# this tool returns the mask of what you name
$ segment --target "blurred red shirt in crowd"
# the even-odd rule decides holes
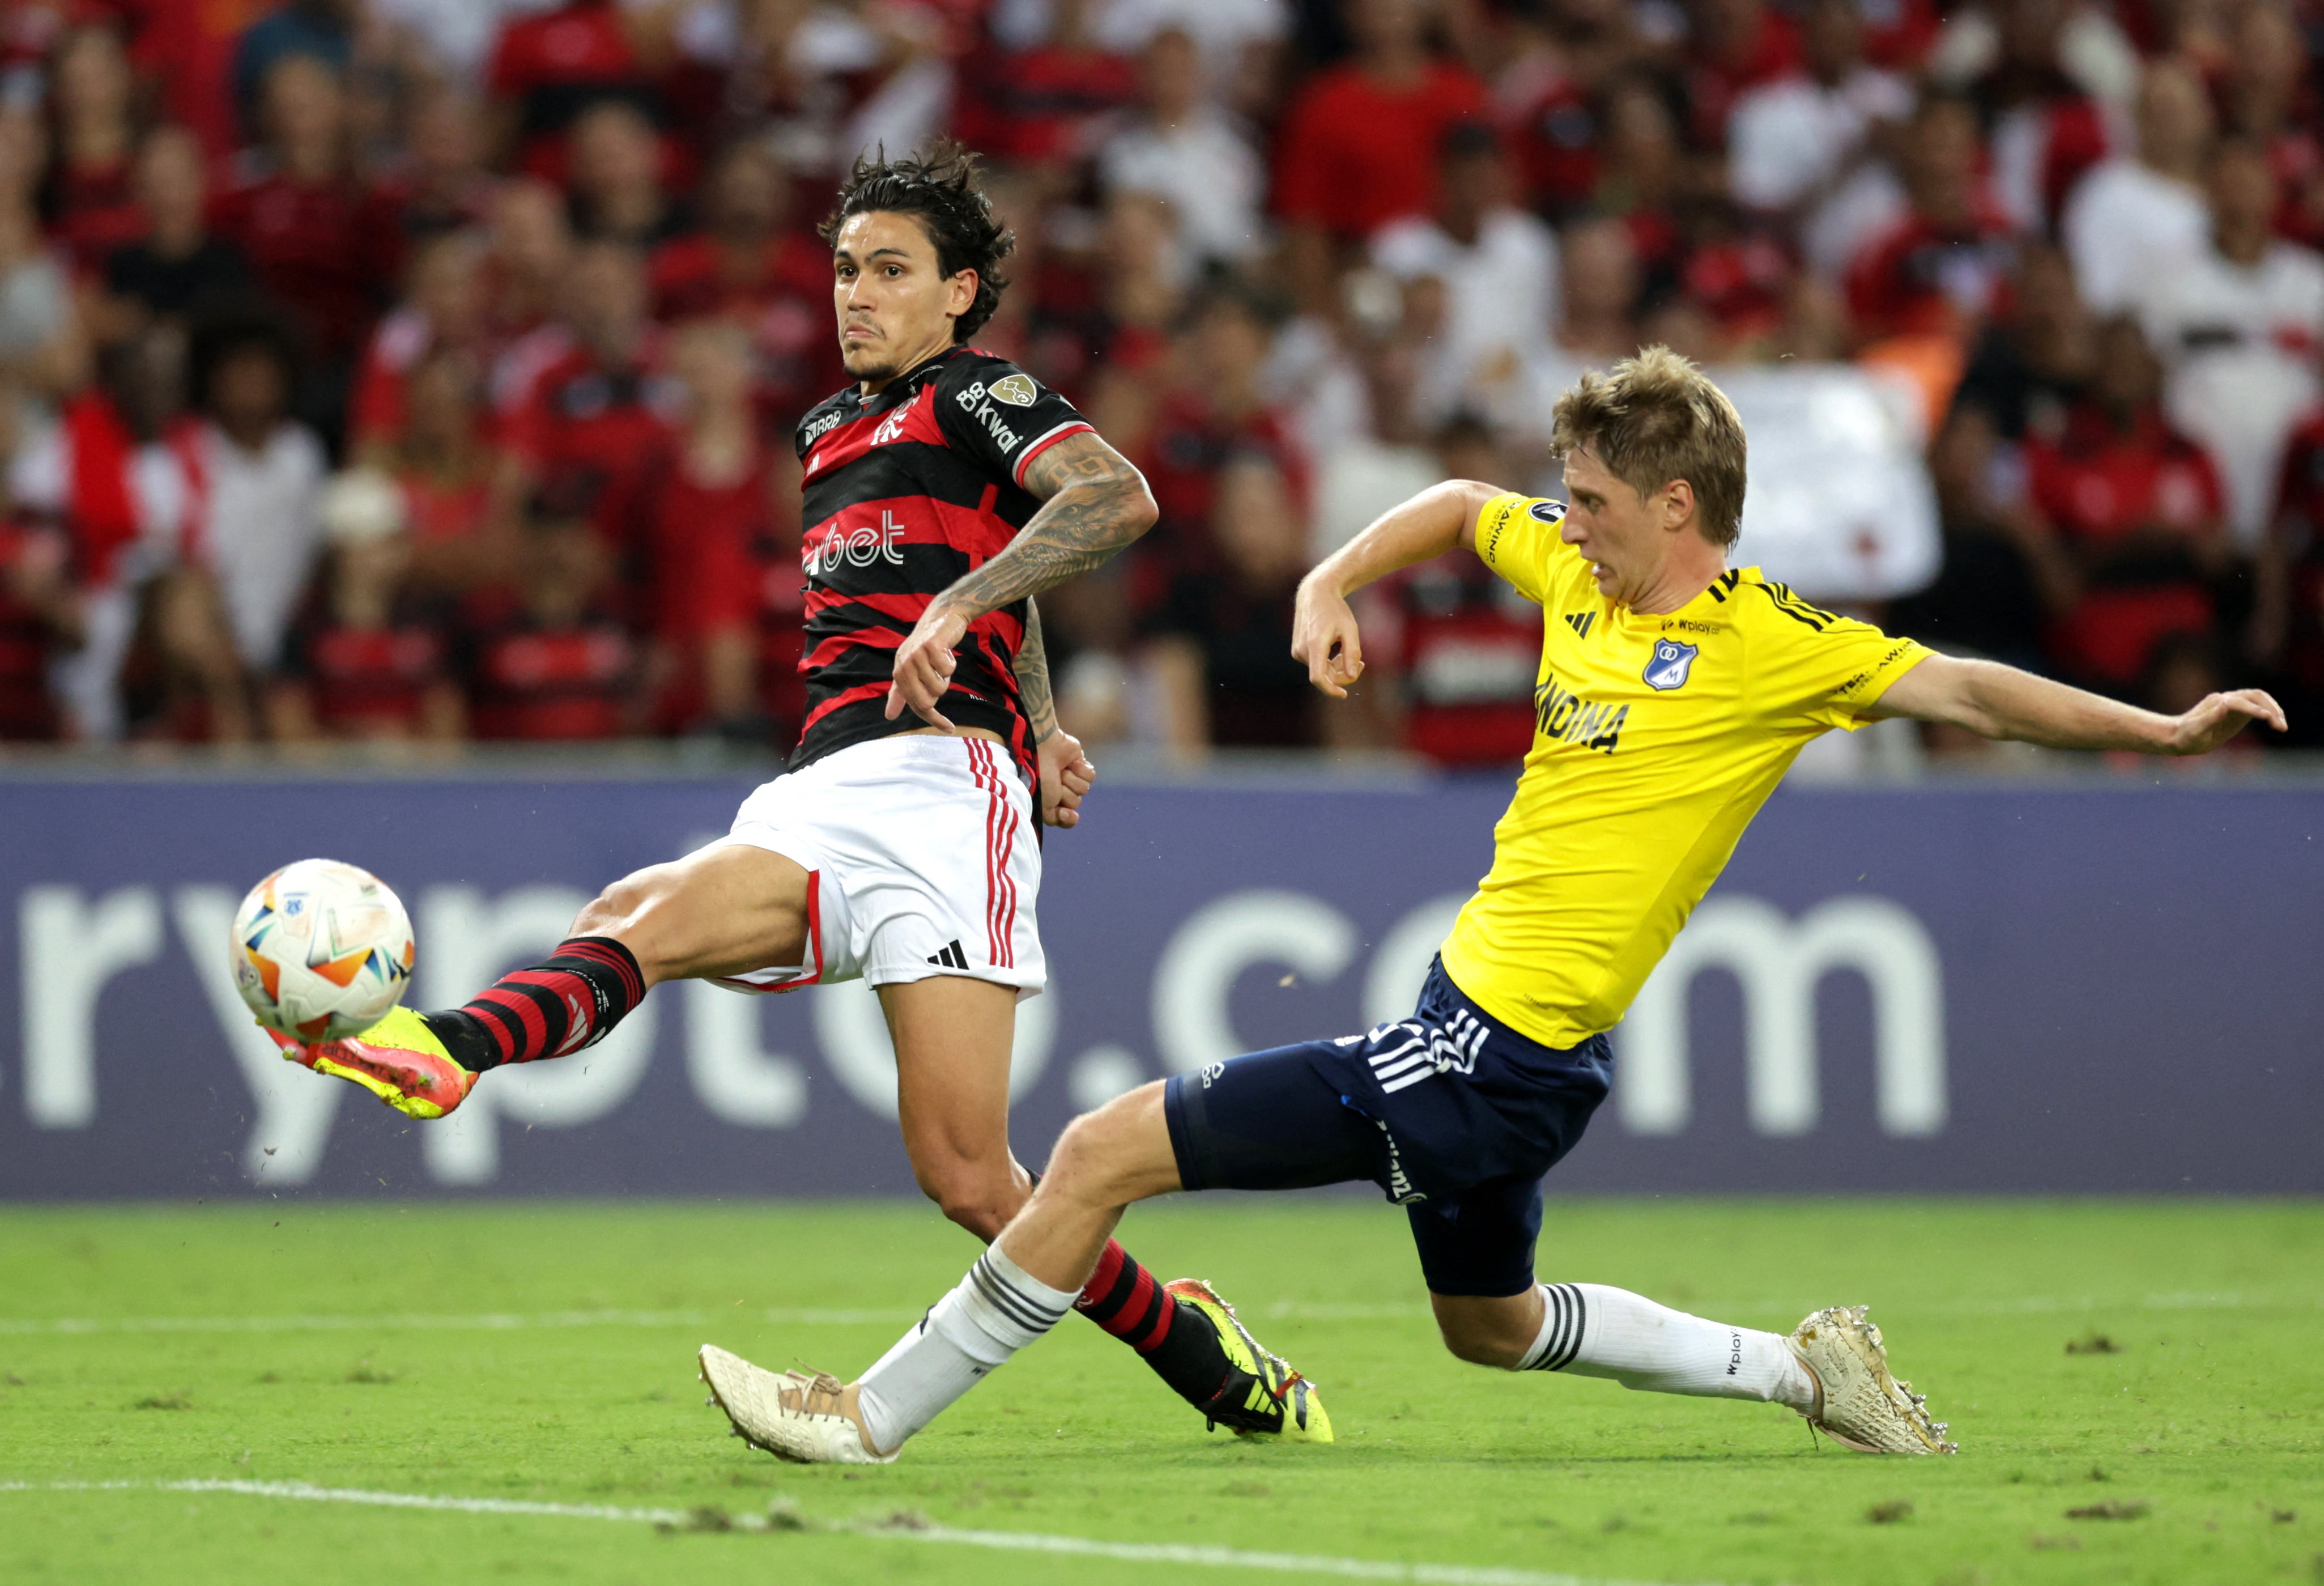
[[[2224,493],[2217,471],[2205,451],[2168,427],[2159,410],[2148,404],[2126,424],[2091,402],[2073,409],[2058,440],[2032,439],[2025,448],[2029,494],[2084,567],[2085,593],[2053,640],[2061,659],[2080,675],[2118,690],[2136,684],[2159,642],[2169,634],[2209,632],[2215,607],[2196,565],[2197,556],[2223,534]]]
[[[55,115],[57,148],[46,197],[52,235],[84,272],[100,264],[111,252],[141,239],[146,229],[133,182],[134,131],[129,115],[134,84],[116,32],[109,26],[86,24],[67,34],[54,56],[52,100]]]
[[[309,57],[291,55],[272,66],[263,83],[264,113],[270,133],[269,151],[241,180],[214,201],[212,227],[240,248],[263,287],[292,309],[316,352],[327,359],[350,358],[359,350],[380,305],[386,281],[381,264],[395,252],[371,235],[380,217],[345,162],[345,113],[342,89],[331,68]]]
[[[1699,0],[1689,8],[1693,25],[1687,50],[1686,82],[1692,139],[1699,147],[1723,148],[1735,101],[1746,89],[1800,72],[1805,59],[1799,28],[1788,18],[1764,0]]]
[[[2263,622],[2274,627],[2273,648],[2280,644],[2286,675],[2311,699],[2324,702],[2324,410],[2318,411],[2295,430],[2287,443],[2270,549],[2275,584],[2262,579]],[[2315,732],[2302,732],[2305,741],[2317,742]]]
[[[62,720],[49,683],[49,665],[68,636],[67,546],[56,530],[0,517],[0,742],[51,741],[59,735]]]
[[[1438,763],[1457,768],[1516,764],[1529,752],[1536,725],[1532,695],[1541,651],[1541,612],[1467,553],[1456,553],[1403,571],[1383,584],[1383,594],[1394,604],[1393,655],[1401,675],[1406,745]]]
[[[1363,237],[1401,216],[1426,213],[1434,207],[1437,145],[1449,126],[1485,111],[1484,91],[1472,76],[1454,66],[1433,62],[1409,85],[1379,84],[1354,67],[1321,73],[1295,102],[1286,121],[1277,179],[1276,205],[1285,218],[1311,223],[1342,236]]]
[[[526,529],[514,616],[483,627],[471,635],[468,673],[472,731],[479,738],[511,740],[601,740],[622,735],[631,726],[630,703],[638,669],[637,649],[626,628],[598,601],[611,565],[604,548],[583,521],[558,515]]]
[[[702,230],[662,244],[651,256],[649,275],[655,319],[670,326],[709,316],[725,319],[743,328],[752,344],[753,395],[763,429],[770,437],[786,434],[800,415],[846,380],[833,327],[831,250],[818,237],[788,225],[792,203],[788,175],[761,143],[742,142],[720,153],[704,181]]]
[[[536,14],[512,16],[502,28],[486,69],[485,84],[492,97],[513,109],[519,140],[518,169],[545,180],[562,181],[566,171],[566,129],[589,104],[612,96],[636,100],[645,97],[650,87],[616,0],[572,0]]]
[[[272,0],[93,0],[86,8],[93,18],[111,14],[126,24],[131,60],[142,76],[161,86],[161,105],[166,118],[192,129],[213,159],[225,160],[243,141],[233,87],[234,59],[243,32],[277,8]]]
[[[1141,78],[1135,60],[1100,49],[1087,34],[1088,0],[1053,0],[1050,32],[1037,46],[1014,51],[993,51],[971,61],[962,75],[962,97],[954,112],[954,131],[966,143],[993,159],[1039,164],[1089,159],[1116,116],[1138,103]]]
[[[632,250],[616,244],[595,244],[576,253],[570,280],[570,338],[563,354],[548,362],[507,414],[503,436],[536,490],[554,500],[559,510],[586,516],[608,549],[623,555],[636,549],[644,521],[645,490],[670,441],[675,393],[663,367],[665,333],[646,319],[643,269]],[[568,333],[559,327],[537,334],[562,338]]]
[[[1868,340],[1900,336],[1962,337],[1994,307],[2014,258],[2012,225],[1987,191],[1978,170],[1977,127],[1965,104],[1932,98],[1917,108],[1908,130],[1905,179],[1912,210],[1887,231],[1875,237],[1850,263],[1844,284],[1859,335]]]
[[[1428,212],[1434,206],[1438,148],[1446,131],[1458,121],[1484,118],[1489,105],[1484,85],[1463,68],[1430,57],[1424,45],[1422,13],[1413,0],[1353,0],[1345,14],[1357,50],[1350,62],[1317,72],[1295,97],[1282,125],[1273,202],[1283,217],[1348,238],[1366,237],[1393,218]]]

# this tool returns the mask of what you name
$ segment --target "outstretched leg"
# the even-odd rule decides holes
[[[1636,1294],[1600,1284],[1539,1285],[1508,1296],[1430,1296],[1447,1350],[1464,1360],[1516,1370],[1554,1370],[1614,1380],[1633,1390],[1782,1402],[1842,1445],[1865,1452],[1938,1454],[1956,1452],[1944,1424],[1931,1420],[1923,1397],[1891,1374],[1880,1331],[1866,1320],[1864,1307],[1831,1307],[1811,1314],[1788,1336],[1715,1322],[1671,1309]]]
[[[1068,1126],[1031,1198],[968,1275],[856,1383],[843,1385],[829,1377],[767,1373],[712,1345],[702,1351],[703,1374],[739,1433],[780,1456],[812,1462],[881,1462],[984,1376],[1062,1321],[1095,1273],[1123,1210],[1136,1201],[1178,1189],[1180,1181],[1157,1083],[1131,1093]]]
[[[541,962],[511,973],[461,1009],[425,1014],[400,1008],[358,1037],[305,1047],[277,1036],[288,1056],[315,1070],[361,1083],[391,1106],[417,1118],[438,1118],[460,1104],[483,1072],[496,1066],[568,1055],[601,1041],[657,982],[682,977],[737,974],[771,965],[801,964],[807,949],[809,873],[792,860],[759,847],[722,844],[633,873],[606,890],[577,916],[569,936]]]
[[[918,1184],[950,1219],[988,1243],[1018,1214],[1033,1193],[1034,1179],[1012,1157],[1008,1139],[1008,1086],[1017,991],[1007,985],[963,976],[940,975],[879,988],[898,1061],[899,1123]],[[1302,1428],[1270,1393],[1264,1352],[1250,1343],[1223,1303],[1197,1283],[1185,1299],[1157,1279],[1118,1243],[1106,1240],[1073,1306],[1131,1348],[1176,1392],[1212,1419],[1250,1433],[1298,1434]],[[913,1398],[899,1386],[890,1398]]]
[[[1517,1295],[1497,1298],[1431,1293],[1431,1301],[1446,1349],[1463,1360],[1515,1370],[1561,1370],[1569,1375],[1608,1378],[1637,1390],[1778,1402],[1812,1415],[1818,1397],[1814,1377],[1781,1335],[1708,1320],[1670,1309],[1640,1296],[1600,1284],[1535,1285]]]
[[[1849,1446],[1879,1452],[1936,1452],[1950,1449],[1908,1388],[1889,1378],[1878,1334],[1855,1312],[1820,1312],[1789,1337],[1678,1312],[1627,1290],[1590,1283],[1536,1284],[1533,1261],[1544,1209],[1538,1180],[1522,1175],[1486,1181],[1445,1202],[1415,1203],[1406,1210],[1445,1348],[1461,1360],[1512,1370],[1536,1370],[1609,1379],[1635,1390],[1783,1403]]]

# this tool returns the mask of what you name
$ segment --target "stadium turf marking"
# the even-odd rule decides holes
[[[754,1312],[597,1310],[533,1314],[318,1315],[14,1319],[0,1318],[0,1335],[69,1335],[107,1333],[251,1332],[329,1331],[449,1330],[503,1331],[604,1327],[694,1327],[743,1319],[784,1325],[848,1325],[916,1322],[920,1313],[899,1310],[773,1309]]]
[[[740,1320],[775,1325],[838,1326],[909,1323],[922,1313],[899,1309],[768,1309],[754,1311],[662,1311],[597,1310],[530,1314],[414,1314],[253,1316],[69,1318],[0,1318],[0,1336],[343,1331],[513,1331],[605,1327],[669,1328],[726,1324]],[[1931,1314],[2070,1314],[2107,1310],[2250,1310],[2305,1311],[2324,1309],[2324,1300],[2236,1293],[2162,1293],[2118,1298],[2034,1296],[1997,1301],[1943,1301],[1897,1307]],[[1422,1303],[1343,1305],[1279,1301],[1243,1309],[1271,1320],[1339,1322],[1425,1318],[1430,1313]],[[1746,1317],[1796,1315],[1799,1301],[1699,1305],[1699,1314]]]
[[[1037,1533],[1009,1533],[959,1529],[899,1516],[890,1521],[811,1527],[834,1533],[927,1544],[1102,1558],[1130,1563],[1255,1570],[1438,1586],[1650,1586],[1646,1583],[1504,1568],[1405,1563],[1251,1551],[1208,1545],[1123,1543]],[[761,1517],[724,1515],[724,1511],[625,1507],[324,1488],[303,1482],[194,1479],[171,1481],[0,1481],[0,1493],[138,1492],[229,1495],[471,1514],[653,1524],[669,1527],[713,1530],[777,1530]],[[724,1520],[705,1526],[705,1516]]]

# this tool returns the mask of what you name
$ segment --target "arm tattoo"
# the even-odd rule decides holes
[[[1044,742],[1060,730],[1056,712],[1042,627],[1037,605],[1028,597],[1025,633],[1014,667],[1021,700],[1037,744]]]
[[[962,610],[970,619],[1000,609],[1100,566],[1144,533],[1158,515],[1142,475],[1092,431],[1056,441],[1038,456],[1025,471],[1024,488],[1045,502],[1004,550],[940,594],[935,605]]]

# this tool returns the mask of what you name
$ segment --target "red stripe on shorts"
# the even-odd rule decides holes
[[[988,793],[985,853],[987,889],[988,963],[998,965],[1001,954],[997,927],[999,887],[995,861],[998,850],[996,831],[997,793],[990,779],[986,759],[980,752],[983,747],[982,739],[964,739],[974,784]]]
[[[997,753],[989,743],[985,751],[992,770],[996,792],[1001,802],[1002,840],[998,863],[1002,883],[1005,912],[999,927],[1002,954],[999,962],[1006,967],[1013,967],[1013,926],[1019,898],[1011,867],[1017,820],[1013,803],[1008,799],[1008,790]]]

